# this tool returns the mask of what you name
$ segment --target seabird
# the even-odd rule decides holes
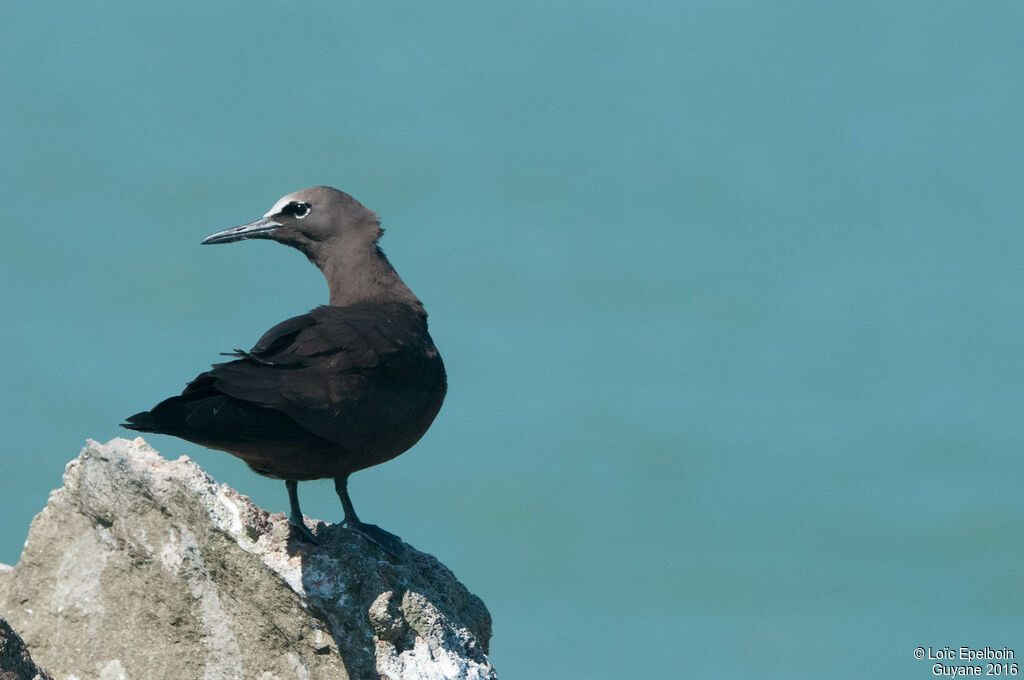
[[[187,384],[183,392],[127,419],[123,426],[137,431],[167,434],[238,456],[259,474],[285,480],[290,504],[289,522],[306,541],[320,542],[305,525],[297,497],[297,482],[332,477],[344,510],[343,525],[358,531],[394,555],[405,550],[399,537],[358,519],[347,490],[347,479],[353,472],[388,461],[412,447],[427,430],[441,407],[447,387],[444,365],[427,329],[427,315],[421,302],[403,282],[377,244],[383,232],[376,214],[342,191],[320,185],[284,196],[260,220],[209,235],[202,244],[228,243],[248,239],[270,239],[298,249],[324,273],[330,292],[329,304],[282,322],[265,333],[250,351],[234,350],[231,362],[216,364]]]

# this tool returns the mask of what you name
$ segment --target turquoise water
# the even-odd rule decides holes
[[[320,274],[294,251],[264,242],[200,248],[204,235],[261,216],[282,194],[314,184],[337,185],[379,212],[388,231],[381,245],[431,313],[431,329],[450,372],[449,398],[430,433],[406,456],[353,477],[351,488],[359,513],[445,561],[488,604],[496,622],[491,656],[502,678],[762,677],[766,678],[931,677],[931,662],[913,659],[915,646],[1024,647],[1022,444],[1024,440],[1024,229],[1024,8],[1016,3],[718,3],[559,3],[391,5],[124,3],[6,3],[0,11],[0,141],[0,282],[3,294],[0,562],[16,562],[29,522],[85,440],[122,436],[119,420],[170,395],[225,351],[250,345],[272,324],[327,300]],[[167,457],[186,455],[271,510],[286,510],[284,485],[258,477],[230,457],[157,435],[148,440]],[[300,486],[307,515],[338,520],[342,513],[329,482]]]

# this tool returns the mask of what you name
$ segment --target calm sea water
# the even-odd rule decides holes
[[[489,605],[496,624],[491,656],[503,678],[765,677],[931,677],[931,662],[913,659],[915,646],[1007,646],[1024,655],[1022,564],[1024,381],[1024,191],[1024,11],[1018,3],[716,3],[556,3],[389,4],[125,3],[6,3],[0,11],[0,141],[0,285],[3,291],[0,561],[15,563],[30,522],[84,441],[124,435],[117,422],[171,394],[225,351],[251,345],[268,326],[327,300],[321,276],[296,252],[266,242],[200,248],[201,237],[261,215],[284,193],[322,182],[343,188],[380,213],[388,232],[381,245],[431,313],[431,328],[451,373],[449,399],[429,435],[403,458],[353,477],[352,491],[360,513],[442,559]],[[231,457],[157,435],[148,440],[167,457],[186,455],[271,510],[286,510],[284,485],[255,476]],[[300,486],[306,513],[336,521],[342,514],[329,482]]]

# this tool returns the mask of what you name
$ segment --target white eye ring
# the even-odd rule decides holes
[[[299,219],[306,217],[312,209],[308,203],[292,201],[287,204],[281,209],[281,213],[293,216]]]

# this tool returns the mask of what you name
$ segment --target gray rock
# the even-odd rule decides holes
[[[484,680],[497,678],[486,656],[491,630],[490,616],[482,601],[467,591],[438,559],[410,547],[402,558],[394,558],[353,531],[320,522],[317,532],[324,544],[317,547],[292,540],[285,515],[269,513],[226,485],[219,485],[187,457],[167,461],[140,439],[116,439],[103,446],[90,440],[78,458],[67,464],[63,487],[51,493],[47,506],[33,521],[20,562],[12,569],[0,570],[0,610],[21,634],[34,657],[57,678],[88,680],[179,678],[279,680],[331,678],[452,679]]]

